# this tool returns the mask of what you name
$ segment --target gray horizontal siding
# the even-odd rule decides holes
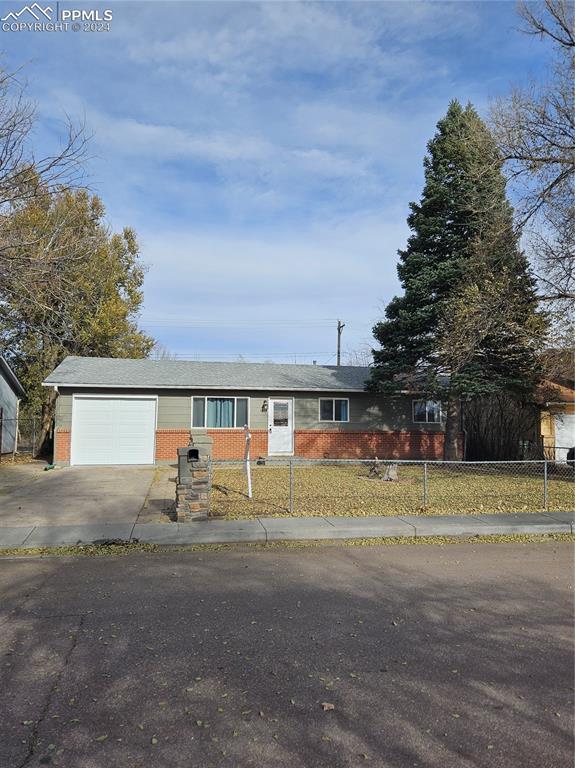
[[[272,393],[271,397],[294,397],[295,429],[349,431],[443,431],[444,424],[417,424],[412,421],[412,398],[405,396],[394,397],[352,393],[347,396],[350,402],[350,421],[342,423],[319,422],[319,395],[315,393]],[[126,397],[130,394],[158,394],[158,429],[191,429],[191,396],[227,396],[250,397],[250,429],[267,429],[267,409],[264,405],[268,398],[260,392],[242,391],[226,392],[207,390],[184,393],[180,390],[166,391],[155,393],[148,390],[116,390],[110,389],[88,392],[83,389],[80,394],[115,394]],[[56,407],[56,425],[60,428],[71,428],[72,390],[62,390],[59,395]]]
[[[191,396],[178,394],[168,395],[160,394],[158,402],[157,429],[190,429],[191,425]]]
[[[59,395],[56,401],[56,405],[55,420],[57,428],[66,429],[70,429],[72,420],[72,394],[59,394]]]
[[[295,396],[295,428],[313,430],[358,431],[443,431],[443,424],[421,424],[412,422],[412,397],[394,397],[352,393],[347,396],[349,403],[349,422],[329,422],[319,421],[319,396]]]
[[[15,442],[16,428],[16,419],[18,411],[18,397],[8,382],[4,378],[0,369],[0,405],[3,421],[2,426],[0,452],[8,452],[13,451]]]

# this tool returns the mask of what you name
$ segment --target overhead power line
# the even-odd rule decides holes
[[[235,327],[239,326],[246,327],[269,326],[297,326],[306,327],[310,326],[323,327],[329,327],[338,321],[324,318],[320,319],[303,319],[299,318],[295,319],[278,320],[268,319],[258,319],[248,320],[244,319],[216,320],[196,319],[184,317],[167,317],[157,318],[140,318],[140,325],[151,327],[173,326],[186,327]]]
[[[292,358],[296,357],[303,358],[317,358],[321,357],[334,358],[334,352],[261,352],[257,353],[247,352],[242,353],[238,352],[228,353],[203,351],[195,353],[191,352],[187,353],[174,353],[167,351],[168,358],[195,360],[200,360],[208,357],[227,358],[236,359],[243,358],[247,361],[254,358]]]

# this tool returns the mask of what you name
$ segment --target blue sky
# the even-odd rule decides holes
[[[1,32],[5,67],[23,66],[39,117],[34,138],[40,151],[54,145],[65,113],[85,122],[93,135],[89,172],[92,189],[103,198],[112,227],[133,226],[138,233],[143,261],[148,265],[142,325],[172,351],[205,359],[245,359],[334,363],[337,317],[347,322],[343,337],[344,356],[371,343],[371,328],[398,287],[396,275],[397,249],[406,245],[408,202],[420,198],[424,149],[452,97],[471,102],[486,116],[491,100],[541,74],[544,50],[538,40],[519,34],[514,2],[391,2],[285,3],[163,2],[60,3],[60,8],[113,8],[111,32]],[[4,13],[21,8],[18,2],[1,2]]]

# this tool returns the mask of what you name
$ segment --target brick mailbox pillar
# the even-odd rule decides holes
[[[176,514],[177,522],[186,522],[205,519],[209,516],[211,488],[210,465],[213,439],[202,433],[191,433],[189,446],[182,448],[178,448],[178,474],[176,490]]]

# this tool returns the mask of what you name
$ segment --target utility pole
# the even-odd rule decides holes
[[[341,320],[337,320],[337,354],[336,361],[337,359],[336,365],[339,366],[341,365],[341,337],[343,329],[346,325]]]

